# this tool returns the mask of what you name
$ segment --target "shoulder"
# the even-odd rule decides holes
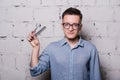
[[[96,46],[92,43],[89,41],[82,39],[82,43],[83,43],[85,48],[92,49],[96,49]]]
[[[89,41],[85,40],[83,40],[84,45],[84,49],[87,51],[88,51],[91,56],[97,55],[98,53],[97,49],[95,45]]]

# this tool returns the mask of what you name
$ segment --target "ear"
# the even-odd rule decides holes
[[[82,27],[82,23],[79,28],[79,36],[81,33]]]
[[[61,23],[61,27],[63,27],[63,23]]]
[[[79,29],[80,32],[82,28],[82,24],[80,24]]]

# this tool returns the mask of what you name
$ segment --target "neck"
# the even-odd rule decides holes
[[[67,41],[71,48],[74,48],[78,42],[79,41],[79,37],[77,37],[73,39],[68,39],[67,37]]]

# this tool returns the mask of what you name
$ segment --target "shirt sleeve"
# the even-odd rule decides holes
[[[101,76],[100,65],[99,60],[98,53],[96,48],[94,48],[91,52],[90,65],[90,80],[101,80]]]
[[[49,53],[46,48],[39,57],[39,62],[35,67],[31,67],[30,70],[30,72],[32,76],[36,76],[40,74],[41,74],[49,69],[50,65],[49,54],[47,53]]]

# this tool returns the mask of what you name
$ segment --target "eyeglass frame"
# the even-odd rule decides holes
[[[74,24],[67,23],[62,23],[63,27],[66,29],[70,29],[70,25],[72,28],[72,29],[76,30],[77,29],[83,24],[79,23],[72,23]],[[65,27],[65,24],[66,24],[67,27]],[[77,26],[76,27],[76,25],[77,25]]]

